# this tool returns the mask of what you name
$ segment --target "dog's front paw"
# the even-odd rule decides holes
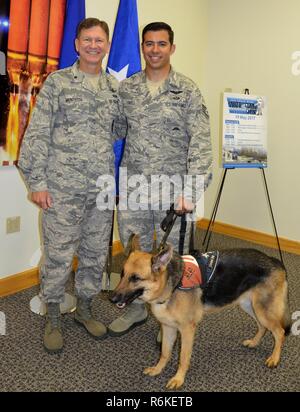
[[[265,363],[267,367],[272,368],[276,368],[279,363],[279,359],[275,358],[272,354],[266,361]]]
[[[252,339],[247,339],[243,341],[242,344],[243,346],[251,348],[255,348],[257,346],[257,342]]]
[[[175,375],[174,377],[169,380],[166,386],[167,389],[177,389],[181,387],[184,382],[184,378],[180,377],[179,377]]]
[[[160,369],[155,366],[153,367],[148,367],[144,369],[143,373],[150,376],[155,376],[159,374],[160,374],[161,370],[162,369]]]

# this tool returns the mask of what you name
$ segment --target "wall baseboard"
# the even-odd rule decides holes
[[[277,244],[276,237],[265,233],[252,230],[219,222],[215,221],[213,231],[214,232],[237,238],[259,244],[272,248],[278,248]],[[282,251],[284,251],[295,254],[300,255],[300,242],[283,238],[279,238],[280,247]],[[201,229],[206,230],[209,223],[209,219],[202,219],[197,222],[197,227]]]
[[[13,275],[0,279],[0,297],[11,295],[31,287],[35,286],[39,284],[39,273],[38,268],[32,268],[32,269]],[[120,241],[114,241],[113,246],[113,256],[117,255],[123,251],[123,248]],[[77,260],[75,257],[74,262],[74,268],[78,267],[77,266]]]
[[[274,236],[264,233],[227,224],[219,222],[215,222],[213,229],[214,232],[237,238],[266,246],[272,248],[277,248],[276,238]],[[39,284],[39,277],[38,268],[35,268],[10,276],[0,280],[0,297],[11,295],[28,288],[35,286]],[[279,238],[280,246],[282,250],[291,253],[300,255],[300,242],[290,240],[283,238]],[[123,248],[120,241],[115,241],[113,244],[113,257],[123,251]],[[207,229],[209,223],[209,219],[202,219],[197,222],[197,227],[201,229]],[[76,260],[73,265],[76,266]]]
[[[39,284],[39,273],[38,268],[32,268],[32,269],[13,275],[7,277],[0,280],[0,297],[11,295],[28,288],[35,286]]]

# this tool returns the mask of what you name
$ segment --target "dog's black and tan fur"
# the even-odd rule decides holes
[[[174,252],[169,244],[160,254],[152,255],[140,250],[138,236],[132,236],[130,241],[128,257],[124,265],[122,277],[111,298],[112,302],[122,306],[131,302],[137,297],[151,304],[152,312],[162,325],[162,348],[160,360],[157,365],[145,369],[144,373],[153,376],[160,374],[170,357],[179,330],[181,337],[181,350],[179,366],[177,372],[168,382],[167,388],[172,389],[178,388],[183,384],[190,361],[196,327],[205,313],[213,310],[220,309],[229,304],[237,304],[245,311],[256,320],[258,328],[256,335],[252,338],[243,341],[243,345],[252,348],[257,346],[267,330],[271,331],[274,339],[274,348],[272,353],[265,362],[268,367],[276,367],[280,360],[281,351],[285,336],[289,329],[290,318],[287,299],[287,282],[285,269],[280,261],[254,249],[235,249],[220,251],[219,259],[212,282],[206,287],[193,289],[185,291],[176,288],[183,271],[183,263],[181,257]]]

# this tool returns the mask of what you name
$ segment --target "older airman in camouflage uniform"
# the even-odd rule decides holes
[[[48,319],[44,339],[44,345],[48,351],[57,351],[62,349],[63,343],[59,320],[59,304],[64,298],[65,286],[71,270],[74,255],[78,256],[78,266],[75,277],[75,291],[78,298],[75,319],[88,330],[90,334],[97,338],[104,337],[107,328],[91,316],[91,300],[101,289],[101,279],[107,256],[112,220],[112,210],[100,211],[96,205],[96,198],[99,192],[96,181],[100,175],[107,174],[114,175],[114,161],[112,127],[114,120],[119,115],[119,106],[116,80],[101,69],[101,62],[108,49],[108,28],[106,23],[92,18],[83,21],[78,29],[76,44],[80,58],[73,66],[50,74],[43,85],[21,148],[19,166],[32,193],[32,199],[43,208],[42,225],[44,248],[43,262],[40,269],[42,298],[48,305]]]
[[[203,177],[203,188],[202,193],[209,184],[211,179],[212,155],[210,134],[209,117],[205,103],[200,91],[194,82],[171,68],[170,57],[176,48],[173,42],[173,32],[169,25],[162,23],[151,23],[144,28],[143,35],[142,49],[146,64],[145,70],[123,81],[120,85],[119,92],[125,114],[128,121],[128,133],[121,166],[127,168],[128,178],[135,174],[143,174],[149,183],[153,175],[181,176],[190,175]],[[127,210],[118,209],[118,223],[120,236],[122,243],[126,244],[131,233],[139,233],[141,241],[141,247],[151,252],[153,241],[154,229],[159,243],[163,233],[160,228],[160,223],[166,215],[165,210],[154,210],[149,200],[148,210],[131,210],[130,206]],[[109,333],[113,336],[120,336],[132,328],[144,322],[148,316],[144,305],[138,304],[136,300],[128,309],[126,313],[109,325]],[[188,212],[193,209],[195,202],[199,200],[200,190],[198,194],[190,192],[189,196],[185,194],[178,196],[176,207],[178,211]],[[181,219],[177,219],[168,240],[178,250]],[[190,234],[190,222],[185,233],[184,252],[187,252]],[[120,206],[122,202],[122,181],[120,181]],[[130,199],[131,192],[129,187],[126,198]],[[185,186],[185,190],[192,189]],[[164,204],[160,202],[163,209]],[[171,189],[171,198],[173,194]]]

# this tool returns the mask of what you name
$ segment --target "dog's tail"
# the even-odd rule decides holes
[[[286,287],[284,299],[284,310],[282,322],[284,330],[285,330],[285,336],[289,335],[289,334],[291,330],[292,321],[289,306],[288,287],[286,281]]]
[[[289,294],[287,278],[287,271],[282,261],[272,257],[272,262],[276,269],[275,269],[280,276],[284,276],[280,279],[283,281],[283,288],[280,294],[283,304],[283,310],[281,313],[281,322],[280,320],[281,325],[285,332],[285,336],[289,335],[290,331],[291,331],[292,321],[289,306]]]
[[[283,326],[285,331],[285,336],[288,336],[290,334],[292,322],[291,321],[291,317],[290,312],[288,306],[287,306],[285,310],[283,322]]]

